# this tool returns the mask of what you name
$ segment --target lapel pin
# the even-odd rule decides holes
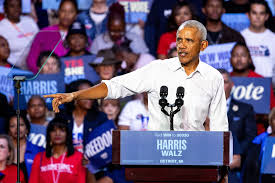
[[[232,110],[236,112],[237,110],[238,112],[239,107],[237,105],[233,105]]]

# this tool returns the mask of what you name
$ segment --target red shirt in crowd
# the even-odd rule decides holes
[[[162,34],[164,35],[161,35],[158,45],[157,54],[166,55],[167,55],[170,49],[176,46],[176,31],[171,31],[173,32],[169,32]]]
[[[0,171],[3,175],[4,173],[4,177],[1,181],[0,179],[0,183],[16,183],[17,181],[17,166],[13,165],[7,165],[5,170]],[[21,183],[25,183],[25,181],[24,176],[22,171],[20,169],[20,181]]]
[[[60,156],[59,158],[55,158],[52,156],[51,158],[47,158],[45,152],[38,153],[35,158],[32,167],[32,171],[31,171],[29,183],[85,183],[86,177],[86,171],[85,167],[82,166],[82,159],[83,155],[79,151],[75,150],[74,154],[68,157],[65,154]]]

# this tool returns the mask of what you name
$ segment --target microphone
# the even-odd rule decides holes
[[[163,108],[168,105],[167,99],[166,98],[168,95],[168,87],[166,86],[161,86],[160,91],[160,95],[161,99],[159,101],[159,105]]]
[[[175,101],[175,107],[176,105],[178,109],[179,108],[184,104],[184,101],[182,99],[184,96],[184,91],[185,93],[184,87],[181,87],[181,86],[177,88],[176,96],[177,98]]]

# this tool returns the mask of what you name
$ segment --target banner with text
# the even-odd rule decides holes
[[[268,114],[270,110],[270,106],[271,78],[240,77],[232,77],[233,83],[234,81],[234,86],[232,89],[231,93],[234,99],[238,100],[242,102],[250,104],[253,106],[254,110],[257,114]]]
[[[22,13],[31,13],[31,0],[23,0],[21,1],[22,3]],[[3,7],[4,0],[0,0],[0,13],[3,13],[4,11],[4,5]]]
[[[230,62],[231,55],[231,51],[235,44],[236,43],[224,43],[226,44],[209,45],[204,51],[200,53],[200,60],[208,64],[217,69],[220,68],[226,69],[229,73],[230,71],[231,73],[232,69]]]
[[[138,23],[138,20],[142,20],[142,21],[146,22],[147,16],[147,15],[150,11],[153,0],[117,0],[120,4],[124,6],[125,13],[126,23],[134,23],[132,24]]]
[[[226,25],[235,30],[239,32],[240,32],[244,29],[248,27],[249,27],[250,23],[250,22],[246,14],[244,13],[226,13],[222,15],[222,20]]]
[[[8,101],[10,101],[14,96],[13,76],[14,75],[21,75],[32,74],[31,72],[17,69],[13,69],[0,66],[0,92],[6,96]]]
[[[218,166],[223,165],[223,151],[224,147],[223,140],[223,132],[217,132],[179,131],[124,131],[124,130],[120,132],[120,164],[123,165],[197,165]]]
[[[275,137],[268,137],[266,140],[265,144],[265,148],[263,154],[261,168],[261,173],[264,174],[275,174]]]
[[[93,83],[97,83],[100,79],[98,75],[93,68],[88,64],[93,61],[94,61],[95,57],[94,55],[85,55],[87,56],[73,57],[65,57],[61,58],[62,65],[62,69],[64,72],[64,80],[65,84],[68,84],[72,82],[73,81],[80,79],[86,79],[92,82]]]
[[[31,97],[33,95],[41,95],[39,96],[50,94],[60,93],[64,93],[65,91],[64,76],[62,72],[58,73],[60,74],[43,74],[39,75],[36,79],[32,80],[27,80],[21,83],[21,92],[19,96],[20,108],[21,109],[26,109],[26,105],[28,101]],[[52,98],[47,98],[45,99],[48,109],[52,109]],[[15,89],[14,106],[15,110],[17,107],[17,94]],[[29,75],[28,78],[30,78]]]
[[[116,129],[116,128],[113,121],[112,120],[108,120],[99,126],[90,133],[88,139],[87,143],[85,147],[85,154],[88,158],[90,161],[92,169],[92,173],[96,173],[97,172],[101,169],[105,167],[112,162],[112,131]]]
[[[42,3],[42,8],[45,9],[49,9],[58,10],[60,2],[62,1],[60,0],[43,0]],[[88,10],[92,4],[93,1],[91,0],[77,0],[78,8],[80,10]],[[107,0],[107,5],[109,6],[114,2],[117,0]]]

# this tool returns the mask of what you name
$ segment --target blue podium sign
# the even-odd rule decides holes
[[[205,132],[197,131],[199,132],[191,131],[145,131],[141,133],[138,131],[120,131],[120,138],[120,164],[123,165],[191,165],[214,166],[218,166],[223,165],[223,150],[224,146],[223,141],[223,132]]]
[[[263,154],[262,162],[261,167],[261,173],[264,174],[275,174],[275,137],[268,137],[266,140],[264,153]]]

